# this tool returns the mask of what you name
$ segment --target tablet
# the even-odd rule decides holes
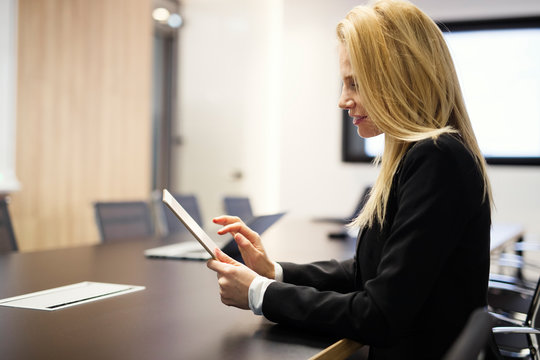
[[[168,191],[169,190],[163,189],[163,196],[162,200],[171,210],[197,240],[213,259],[216,259],[215,253],[215,249],[219,247],[215,243],[194,220],[188,213]]]

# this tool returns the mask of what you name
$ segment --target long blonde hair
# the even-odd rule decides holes
[[[370,197],[363,210],[353,222],[353,226],[372,226],[376,219],[382,227],[386,212],[386,206],[393,178],[400,162],[411,143],[430,138],[435,139],[443,133],[459,133],[465,145],[474,156],[484,180],[484,200],[493,203],[486,167],[469,119],[452,59],[440,29],[426,14],[409,2],[401,0],[379,0],[369,5],[354,7],[337,26],[337,37],[349,52],[354,79],[366,110],[374,124],[385,134],[384,153],[375,161],[381,165],[379,175],[373,187]]]

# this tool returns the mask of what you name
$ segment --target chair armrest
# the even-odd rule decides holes
[[[494,327],[492,330],[493,333],[507,333],[526,334],[540,334],[540,330],[534,328],[528,327]]]
[[[515,276],[501,274],[495,273],[490,273],[489,276],[489,280],[492,281],[496,282],[505,283],[521,287],[527,289],[533,290],[533,292],[536,288],[536,282],[529,281]]]
[[[489,312],[491,316],[497,319],[498,320],[513,324],[519,326],[523,326],[523,321],[505,316],[505,315],[493,312]]]
[[[532,297],[534,294],[534,290],[517,285],[503,282],[495,281],[490,280],[488,284],[489,288],[493,289],[497,289],[514,292],[523,295]]]

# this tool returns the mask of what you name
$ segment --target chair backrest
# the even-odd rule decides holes
[[[203,227],[201,212],[199,206],[198,201],[195,195],[185,194],[172,194],[180,204],[188,213],[195,221],[199,226]],[[176,233],[182,231],[187,231],[186,227],[179,220],[170,209],[163,204],[166,209],[165,213],[166,215],[166,220],[169,234]]]
[[[129,238],[141,238],[153,236],[154,232],[150,210],[148,204],[143,201],[128,201],[126,202],[97,202],[94,204],[96,221],[102,241],[104,242]]]
[[[246,221],[254,217],[249,197],[227,196],[224,199],[224,208],[227,215],[237,216],[243,220]]]
[[[483,308],[479,308],[472,313],[467,323],[459,336],[446,354],[443,360],[477,360],[480,353],[485,350],[488,351],[493,351],[490,341],[492,337],[491,330],[494,324],[494,318]],[[491,358],[496,355],[491,353]]]
[[[511,334],[509,335],[522,334],[526,337],[526,344],[520,339],[517,345],[515,336],[509,344],[511,347],[507,348],[506,343],[502,343],[503,347],[500,351],[505,353],[505,357],[518,358],[525,358],[521,355],[527,355],[529,359],[540,360],[540,341],[539,337],[540,331],[540,279],[539,279],[533,294],[529,295],[530,289],[524,289],[510,290],[516,292],[516,296],[523,296],[527,297],[531,296],[525,321],[522,323],[516,319],[509,319],[505,316],[495,313],[492,314],[499,319],[503,320],[503,324],[509,323],[515,326],[497,326],[493,328],[493,333],[498,336],[501,334]],[[498,338],[498,343],[502,340]]]
[[[540,279],[539,279],[534,293],[532,298],[526,320],[525,325],[533,328],[540,329]]]
[[[0,252],[18,251],[18,248],[8,209],[8,198],[1,198],[0,201]]]
[[[526,326],[540,330],[540,279],[539,279],[533,296],[530,305],[525,322],[525,326]],[[529,345],[535,349],[532,358],[536,359],[540,359],[540,335],[536,334],[530,334],[527,338],[529,342]]]
[[[174,214],[162,201],[162,191],[157,190],[152,193],[152,200],[154,215],[160,236],[164,236],[180,232],[188,231],[178,218]],[[173,196],[180,204],[201,227],[203,226],[202,217],[197,198],[195,195],[189,194],[184,194],[172,193]]]

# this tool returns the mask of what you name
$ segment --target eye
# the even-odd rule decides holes
[[[343,81],[343,90],[344,92],[347,88],[348,89],[352,91],[358,91],[358,87],[356,82],[355,82],[353,78],[348,76]]]

